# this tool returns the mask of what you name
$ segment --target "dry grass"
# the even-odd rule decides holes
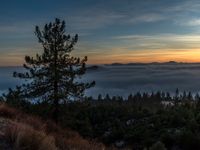
[[[15,109],[9,107],[4,104],[0,104],[0,116],[8,118],[17,118],[15,117],[19,115],[19,111],[18,111]]]
[[[82,138],[78,133],[73,131],[69,129],[63,129],[59,126],[57,125],[53,122],[48,120],[44,121],[38,117],[32,116],[25,114],[7,106],[4,104],[0,104],[0,116],[6,118],[8,118],[12,120],[7,128],[5,133],[5,137],[7,141],[11,143],[16,150],[102,150],[107,149],[104,145],[95,141],[89,141],[85,139]]]
[[[82,138],[78,133],[73,131],[69,129],[63,129],[55,124],[54,122],[48,121],[46,122],[45,131],[47,133],[53,135],[53,136],[55,139],[56,146],[60,148],[58,149],[65,150],[104,150],[105,148],[106,147],[102,144],[95,141],[89,141],[85,139]]]
[[[55,145],[55,140],[53,136],[49,136],[44,133],[45,132],[35,130],[30,126],[20,123],[11,123],[7,129],[5,133],[5,137],[7,140],[8,141],[13,144],[14,149],[19,150],[57,150],[57,148]]]

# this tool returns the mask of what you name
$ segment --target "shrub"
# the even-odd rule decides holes
[[[8,118],[14,118],[19,114],[19,110],[18,112],[17,110],[7,106],[4,104],[0,104],[0,116]]]
[[[161,142],[160,141],[156,142],[156,143],[152,145],[152,148],[151,146],[149,150],[168,150],[164,147],[166,146]]]

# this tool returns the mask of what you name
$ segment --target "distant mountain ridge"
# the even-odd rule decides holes
[[[179,62],[173,61],[169,61],[167,62],[157,62],[143,63],[118,63],[106,64],[104,65],[112,66],[116,66],[131,65],[175,65],[182,64],[180,65],[191,64],[200,64],[200,62],[191,63],[185,62]]]
[[[168,61],[166,62],[154,62],[144,63],[140,62],[126,63],[121,63],[117,62],[109,64],[91,64],[87,65],[86,69],[89,70],[95,70],[100,68],[104,66],[104,65],[107,66],[115,66],[130,65],[176,65],[181,64],[179,65],[192,64],[200,64],[200,62],[180,62],[172,61]],[[23,68],[23,66],[0,66],[0,68]]]

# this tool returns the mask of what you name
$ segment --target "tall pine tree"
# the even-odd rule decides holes
[[[65,34],[65,22],[60,20],[56,18],[54,23],[46,24],[42,30],[36,25],[35,33],[38,39],[39,43],[41,43],[43,48],[43,53],[40,55],[36,53],[36,57],[25,56],[25,62],[24,67],[27,71],[23,73],[14,72],[14,77],[18,77],[23,79],[27,79],[30,81],[27,83],[22,85],[23,96],[29,98],[42,101],[46,101],[52,105],[53,111],[53,118],[56,122],[58,121],[59,107],[60,103],[63,103],[75,97],[80,97],[84,95],[84,90],[91,87],[95,84],[94,82],[88,83],[78,82],[77,78],[78,78],[85,74],[87,57],[81,60],[81,59],[76,57],[72,57],[70,54],[78,40],[78,34],[73,37]]]

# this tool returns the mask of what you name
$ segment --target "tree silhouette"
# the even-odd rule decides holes
[[[18,77],[23,79],[27,79],[30,81],[27,83],[22,85],[22,89],[24,97],[30,98],[35,101],[45,101],[51,104],[53,113],[52,116],[57,123],[58,119],[59,109],[59,104],[66,102],[71,99],[77,97],[81,98],[84,94],[85,89],[92,87],[95,83],[94,82],[88,83],[78,82],[78,78],[85,74],[87,57],[81,60],[81,59],[76,57],[72,57],[70,54],[78,40],[78,36],[77,34],[73,37],[65,34],[65,21],[60,21],[62,20],[56,18],[55,22],[47,24],[44,27],[42,31],[37,25],[35,31],[35,33],[39,42],[43,47],[43,52],[41,55],[37,54],[35,58],[29,56],[25,56],[25,62],[24,67],[27,71],[23,73],[14,72],[14,77]]]

